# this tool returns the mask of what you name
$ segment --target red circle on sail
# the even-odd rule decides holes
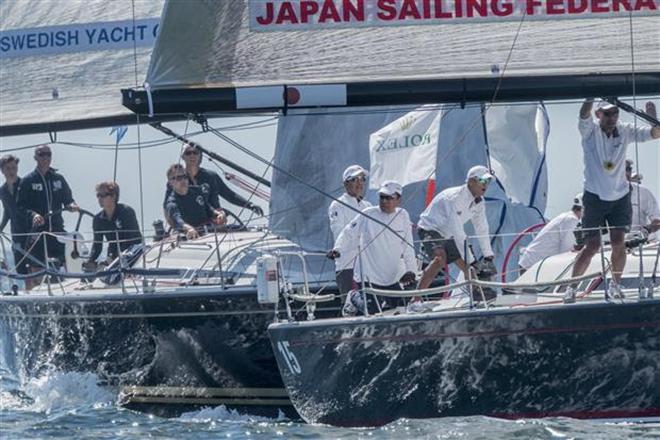
[[[300,92],[297,88],[293,87],[287,87],[286,92],[286,101],[288,105],[293,105],[297,104],[300,100],[301,96]]]

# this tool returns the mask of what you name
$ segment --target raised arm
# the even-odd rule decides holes
[[[657,112],[655,104],[650,101],[646,103],[645,110],[648,115],[656,119],[657,121]],[[653,139],[657,139],[660,138],[660,126],[656,125],[651,128],[651,135]]]
[[[587,98],[583,103],[580,109],[580,113],[579,114],[581,119],[586,119],[591,117],[591,113],[593,106],[594,99],[592,98]]]

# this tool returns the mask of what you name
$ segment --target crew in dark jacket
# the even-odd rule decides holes
[[[48,145],[41,145],[35,149],[34,158],[37,164],[35,170],[23,177],[19,186],[17,202],[18,209],[26,212],[28,225],[31,225],[31,232],[59,233],[64,232],[64,223],[61,210],[79,211],[79,207],[74,201],[70,187],[64,177],[51,167],[52,151]],[[30,251],[31,256],[40,262],[37,266],[30,264],[35,269],[44,268],[44,241],[43,236],[35,235],[28,238],[26,248],[34,244]],[[59,242],[53,234],[46,234],[46,251],[49,258],[56,258],[64,265],[64,244]]]
[[[129,205],[118,203],[120,190],[117,182],[102,182],[96,185],[96,197],[102,210],[95,215],[93,221],[94,241],[91,253],[87,263],[87,267],[94,266],[101,252],[104,238],[108,243],[107,260],[114,260],[123,251],[142,242],[142,237],[135,212]]]
[[[12,155],[5,155],[0,160],[0,170],[5,178],[5,182],[0,188],[0,198],[3,208],[3,215],[0,221],[0,232],[3,231],[9,221],[12,238],[12,246],[16,268],[16,272],[23,274],[27,273],[27,259],[24,254],[25,234],[27,231],[26,221],[24,212],[18,209],[17,204],[18,187],[21,180],[18,176],[18,167],[19,159]]]

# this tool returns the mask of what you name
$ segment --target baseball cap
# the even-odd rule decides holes
[[[481,179],[488,179],[490,180],[495,178],[492,173],[486,167],[481,165],[477,165],[470,168],[467,174],[466,181],[472,178]]]
[[[356,177],[360,175],[368,176],[369,174],[364,168],[359,165],[351,165],[344,170],[343,175],[343,181],[345,182],[350,179]]]
[[[379,194],[391,196],[397,194],[402,196],[402,186],[398,182],[390,180],[391,181],[386,181],[382,183],[379,189]]]
[[[617,108],[616,105],[615,105],[603,100],[602,100],[598,102],[596,109],[596,111],[606,111],[615,108]]]
[[[581,193],[579,193],[574,197],[573,202],[573,206],[577,206],[581,208],[583,208],[583,194]]]

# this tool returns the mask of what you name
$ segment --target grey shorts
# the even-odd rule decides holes
[[[584,238],[594,237],[599,235],[597,228],[608,226],[612,229],[618,229],[628,233],[632,220],[632,211],[631,196],[630,191],[626,196],[614,201],[606,201],[602,200],[595,194],[585,191],[583,196],[584,210],[582,221],[582,227],[585,229],[584,234]]]
[[[422,251],[426,262],[430,263],[434,258],[434,249],[439,248],[443,249],[447,257],[447,264],[452,263],[462,257],[456,245],[455,240],[451,238],[449,239],[445,238],[435,230],[425,230],[418,227],[418,235],[422,243]]]

